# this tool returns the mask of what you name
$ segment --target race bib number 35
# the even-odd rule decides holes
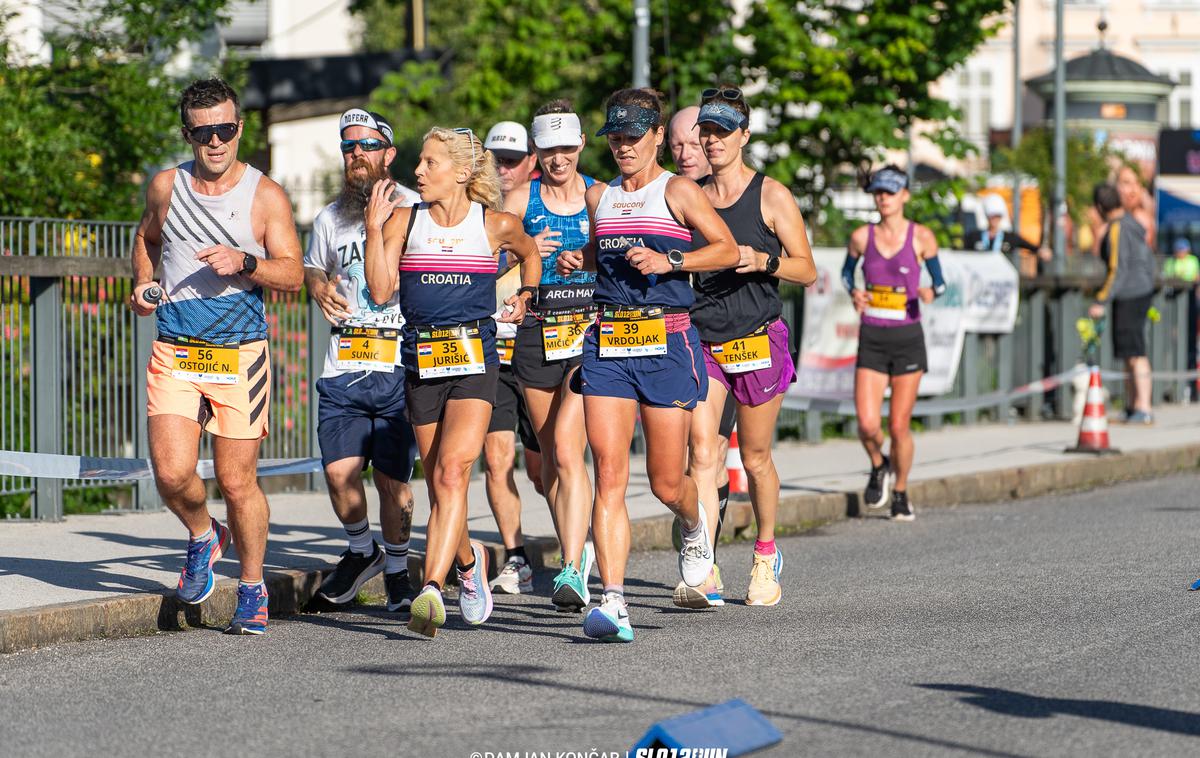
[[[767,327],[763,326],[750,335],[727,342],[711,345],[710,350],[713,357],[721,367],[722,371],[728,374],[744,373],[772,366],[770,345]]]
[[[868,285],[869,304],[865,315],[887,320],[905,320],[907,311],[908,294],[903,287],[893,287],[881,285]]]
[[[545,316],[542,328],[543,346],[546,361],[559,361],[582,355],[584,337],[588,324],[594,317],[594,313],[579,312],[575,313]]]
[[[418,332],[416,348],[419,378],[425,379],[486,373],[481,335],[478,327],[455,327]]]
[[[399,333],[397,329],[389,329],[358,327],[343,327],[339,336],[336,365],[340,371],[376,371],[390,373],[394,372]]]
[[[174,356],[172,366],[172,376],[177,379],[194,382],[218,384],[237,384],[239,380],[239,348],[238,344],[228,345],[218,345],[196,340],[179,339],[173,346]]]
[[[661,307],[642,310],[605,311],[600,320],[598,340],[600,358],[610,358],[663,355],[667,354],[667,342],[665,321]]]

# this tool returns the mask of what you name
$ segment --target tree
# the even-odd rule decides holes
[[[431,45],[454,43],[441,60],[407,63],[400,71],[387,75],[371,97],[372,107],[391,117],[396,128],[402,171],[414,164],[421,136],[431,125],[470,126],[482,134],[497,120],[514,120],[528,124],[540,103],[563,96],[572,99],[590,137],[601,124],[604,99],[614,90],[630,85],[633,17],[629,0],[447,0],[425,6],[438,12],[430,20]],[[651,64],[653,79],[672,105],[697,103],[700,89],[715,83],[720,74],[733,72],[731,10],[728,1],[695,3],[684,0],[657,0],[651,4],[655,16]],[[580,167],[598,177],[613,173],[606,149],[586,148]],[[386,0],[368,0],[361,5],[375,8]]]
[[[772,0],[756,0],[738,33],[747,39],[749,50],[740,60],[746,79],[762,88],[750,101],[752,107],[766,111],[768,128],[754,140],[767,147],[763,171],[792,188],[812,214],[820,237],[822,216],[831,208],[831,189],[847,183],[889,151],[907,147],[909,127],[917,127],[949,157],[963,157],[974,151],[954,127],[955,108],[929,93],[930,85],[961,64],[997,29],[995,16],[1006,8],[1008,0],[875,0],[869,3],[834,0],[801,3]],[[845,238],[824,241],[844,245]]]
[[[0,166],[4,167],[5,182],[0,182],[0,215],[46,216],[119,220],[137,218],[146,172],[182,152],[176,103],[182,82],[171,77],[168,60],[183,42],[193,41],[216,28],[227,0],[193,0],[187,3],[148,3],[141,0],[78,0],[54,4],[54,12],[66,29],[49,38],[51,53],[47,62],[25,56],[5,32],[7,18],[0,18],[0,129],[6,136],[0,143]]]

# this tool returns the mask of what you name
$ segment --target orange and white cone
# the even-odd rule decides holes
[[[1067,448],[1066,452],[1105,454],[1119,452],[1110,446],[1106,410],[1100,370],[1096,364],[1089,367],[1089,382],[1084,410],[1080,425],[1077,445],[1072,448]]]
[[[748,481],[738,445],[737,432],[733,430],[730,437],[730,441],[726,457],[726,464],[729,482],[730,494],[739,493],[744,494],[748,493]]]

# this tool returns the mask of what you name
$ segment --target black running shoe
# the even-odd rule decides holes
[[[392,612],[408,613],[415,595],[409,581],[409,575],[407,570],[395,573],[384,573],[384,583],[387,595],[387,611]]]
[[[908,500],[906,491],[893,491],[891,498],[891,516],[893,520],[902,521],[913,521],[915,518],[915,512],[913,507]]]
[[[317,594],[324,599],[335,604],[342,604],[353,600],[363,584],[382,570],[387,556],[377,543],[373,543],[373,551],[370,555],[364,556],[349,549],[343,553],[336,568],[325,578]]]
[[[863,498],[865,506],[870,509],[880,509],[887,506],[890,501],[892,480],[893,476],[890,467],[890,459],[884,455],[881,465],[871,469],[867,486],[864,491]]]

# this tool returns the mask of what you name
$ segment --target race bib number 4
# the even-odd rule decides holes
[[[906,319],[908,295],[904,287],[894,287],[882,285],[868,285],[869,304],[866,310],[866,315],[887,320],[902,320]]]
[[[763,326],[750,335],[727,342],[711,345],[710,352],[725,373],[730,374],[744,373],[772,366],[770,345],[767,327]]]
[[[584,336],[588,325],[594,317],[590,312],[573,313],[545,316],[542,327],[543,348],[546,361],[559,361],[582,355]]]
[[[237,384],[239,380],[239,348],[238,344],[226,345],[219,345],[197,340],[179,338],[173,346],[174,356],[172,367],[172,376],[177,379],[194,382],[218,384]]]
[[[343,327],[339,336],[336,366],[340,371],[376,371],[390,373],[394,372],[399,333],[397,329],[388,329],[361,327]]]
[[[515,338],[498,338],[496,340],[496,347],[501,365],[511,366],[512,360],[515,347]]]
[[[661,307],[642,310],[605,311],[599,322],[599,357],[604,358],[613,358],[664,355],[668,352],[665,321]]]
[[[416,348],[419,378],[425,379],[486,373],[480,328],[466,326],[418,332]]]

